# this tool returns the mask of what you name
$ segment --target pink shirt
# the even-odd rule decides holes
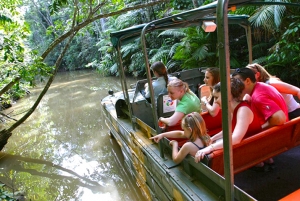
[[[259,116],[261,123],[262,124],[263,124],[276,112],[280,110],[281,110],[285,113],[286,117],[286,121],[288,121],[289,120],[287,107],[283,97],[282,96],[274,87],[264,83],[260,82],[256,82],[251,95],[251,108],[253,112]]]

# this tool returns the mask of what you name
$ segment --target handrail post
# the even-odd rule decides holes
[[[246,30],[247,36],[247,42],[249,54],[249,64],[252,64],[253,60],[253,56],[252,45],[252,36],[251,27],[252,26],[248,25]]]
[[[228,0],[218,0],[217,9],[217,30],[218,42],[219,60],[221,86],[222,113],[223,144],[224,150],[224,165],[225,187],[225,191],[226,201],[234,201],[234,181],[232,151],[232,141],[231,134],[232,136],[231,125],[231,112],[229,111],[230,105],[230,99],[229,101],[231,91],[230,82],[230,60],[229,51],[228,28],[228,18],[227,14],[228,8]]]
[[[126,78],[123,66],[122,58],[120,49],[121,45],[119,42],[119,45],[117,47],[117,54],[118,60],[119,66],[118,64],[119,70],[121,83],[124,96],[125,99],[129,109],[130,119],[132,123],[132,127],[134,131],[136,127],[134,120],[133,122],[133,114],[132,107],[130,103],[130,100],[127,86],[125,76]]]
[[[151,23],[146,24],[143,29],[141,33],[141,42],[144,56],[145,62],[146,72],[147,76],[148,86],[150,93],[151,102],[152,106],[152,111],[154,119],[154,124],[158,135],[159,134],[161,133],[161,130],[159,126],[158,125],[157,111],[156,102],[153,89],[150,70],[149,61],[146,48],[146,40],[145,36],[147,28],[154,23],[149,22]],[[159,143],[160,157],[164,159],[164,155],[163,146],[164,146],[162,140]]]

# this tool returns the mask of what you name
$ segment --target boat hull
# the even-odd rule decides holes
[[[166,147],[164,157],[161,157],[158,144],[152,142],[149,138],[151,135],[155,135],[155,131],[141,121],[137,119],[135,129],[132,128],[132,123],[129,118],[123,118],[117,117],[117,115],[114,104],[113,97],[107,97],[102,100],[103,119],[104,117],[106,124],[110,130],[111,135],[116,139],[121,149],[124,156],[125,163],[132,175],[136,178],[136,182],[140,188],[147,200],[213,200],[219,200],[220,197],[223,197],[225,192],[217,186],[210,188],[205,184],[209,183],[213,186],[213,182],[205,182],[210,179],[203,177],[201,179],[194,175],[198,175],[197,172],[190,171],[191,176],[185,169],[190,169],[185,167],[184,162],[180,165],[175,164],[171,159],[170,148]]]

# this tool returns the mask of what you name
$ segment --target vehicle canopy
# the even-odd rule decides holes
[[[217,2],[214,2],[207,5],[202,6],[198,8],[187,11],[168,17],[156,20],[151,22],[147,24],[142,24],[130,27],[110,34],[112,44],[116,49],[118,54],[118,58],[119,72],[125,101],[129,107],[129,113],[132,120],[135,116],[141,119],[150,125],[157,121],[157,110],[154,99],[152,85],[150,84],[152,79],[149,66],[147,57],[145,51],[147,51],[146,44],[142,44],[142,48],[144,52],[145,60],[144,66],[147,73],[147,78],[149,86],[151,98],[153,119],[149,121],[149,117],[144,118],[137,113],[143,114],[146,112],[135,108],[133,104],[137,99],[138,92],[140,91],[141,86],[138,85],[146,84],[143,82],[137,83],[136,93],[132,96],[128,94],[128,93],[122,59],[120,47],[138,38],[143,39],[143,35],[157,30],[165,30],[183,28],[193,26],[201,26],[204,21],[212,21],[216,22],[216,10]],[[228,14],[228,24],[238,24],[245,28],[246,28],[246,35],[251,35],[250,25],[248,21],[249,15],[236,15]],[[244,0],[233,0],[235,1],[230,1],[230,5],[234,5],[231,9],[235,9],[237,4],[243,4],[249,2]],[[249,59],[250,64],[252,60],[251,38],[248,37]],[[188,83],[193,85],[193,91],[200,82],[196,83]],[[160,132],[159,126],[155,125],[155,127],[158,133]],[[134,122],[133,125],[134,128]]]
[[[197,8],[187,11],[168,17],[154,21],[154,24],[147,28],[146,32],[151,32],[155,30],[165,30],[172,29],[183,28],[191,26],[198,26],[202,25],[203,21],[209,21],[216,20],[216,8],[217,2],[213,2],[213,3]],[[127,28],[122,30],[110,33],[111,41],[114,47],[117,48],[122,45],[126,44],[141,36],[142,29],[147,25],[146,23]],[[229,23],[236,24],[248,24],[248,20],[249,16],[247,15],[228,15]],[[237,3],[239,4],[249,2],[249,0],[245,1],[246,0],[234,0],[229,2],[236,7]]]

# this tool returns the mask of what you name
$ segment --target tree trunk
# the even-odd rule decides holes
[[[198,8],[199,6],[198,0],[192,0],[193,2],[194,8]]]
[[[2,88],[0,92],[0,96],[9,90],[15,83],[20,82],[18,81],[22,78],[19,76],[16,77],[9,83],[4,87]]]
[[[13,133],[6,131],[8,130],[3,129],[5,130],[1,130],[0,133],[0,150],[2,150],[7,143],[7,142],[9,138],[12,134]]]

